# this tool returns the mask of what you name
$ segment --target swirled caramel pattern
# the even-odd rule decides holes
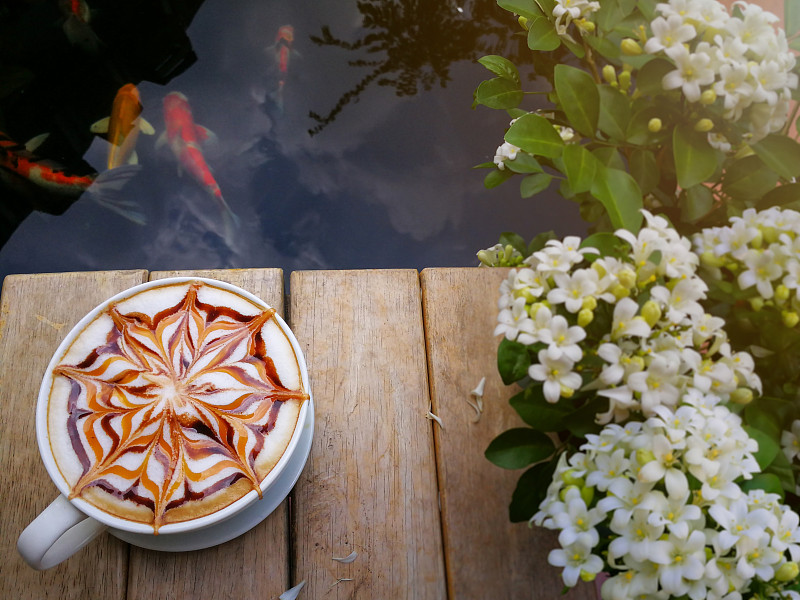
[[[108,310],[114,325],[103,345],[94,349],[78,364],[60,364],[54,373],[68,378],[71,386],[67,406],[69,439],[81,467],[81,476],[71,489],[71,498],[95,487],[115,497],[150,509],[154,531],[169,520],[169,512],[191,502],[201,500],[242,480],[246,481],[245,491],[253,488],[260,494],[260,482],[267,473],[258,473],[257,459],[285,401],[292,399],[303,401],[309,397],[304,391],[284,388],[268,352],[261,330],[276,312],[272,309],[246,316],[228,307],[205,304],[198,299],[199,282],[192,284],[180,302],[151,316],[135,312],[124,314],[114,305]]]

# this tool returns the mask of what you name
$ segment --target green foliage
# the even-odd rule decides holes
[[[547,458],[553,454],[555,447],[551,439],[545,434],[531,428],[515,428],[503,432],[491,442],[485,453],[487,459],[499,467],[509,469],[516,469],[523,468]]]

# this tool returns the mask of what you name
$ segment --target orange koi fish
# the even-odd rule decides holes
[[[276,34],[275,43],[269,48],[274,49],[275,57],[279,72],[278,88],[271,95],[279,109],[283,111],[283,91],[286,81],[288,73],[291,54],[293,53],[292,46],[294,39],[294,29],[292,25],[282,25]]]
[[[85,192],[89,193],[96,202],[138,224],[145,224],[145,219],[135,203],[119,199],[115,196],[138,170],[138,166],[116,169],[99,175],[95,173],[80,175],[68,173],[63,166],[39,158],[32,152],[47,139],[47,134],[37,136],[24,145],[19,144],[4,133],[0,131],[0,167],[38,187],[55,194],[77,197]]]
[[[165,96],[163,103],[166,130],[159,139],[157,145],[168,144],[179,164],[188,171],[219,206],[225,223],[226,232],[230,233],[234,227],[238,225],[238,218],[226,202],[201,150],[201,143],[212,138],[214,134],[204,127],[197,125],[194,121],[190,105],[186,96],[179,92],[171,92]]]
[[[140,132],[152,136],[156,131],[141,115],[142,107],[138,90],[134,84],[126,84],[120,88],[114,99],[110,116],[98,121],[91,126],[91,132],[105,134],[110,144],[107,165],[107,169],[113,169],[126,164],[138,164],[138,158],[135,151],[136,143]]]

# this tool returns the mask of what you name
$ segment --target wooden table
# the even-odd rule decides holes
[[[507,507],[519,473],[495,468],[482,455],[490,440],[504,429],[522,423],[506,402],[513,391],[502,384],[496,370],[494,327],[497,291],[505,269],[433,269],[422,270],[302,271],[290,274],[290,299],[285,302],[283,273],[279,268],[181,272],[116,271],[8,276],[4,281],[0,303],[0,535],[4,557],[0,565],[0,599],[121,599],[276,598],[286,589],[305,579],[300,598],[429,599],[555,599],[563,588],[557,570],[547,565],[547,553],[556,544],[551,533],[508,522]],[[209,549],[183,553],[162,553],[131,546],[106,533],[60,566],[41,573],[29,568],[14,550],[18,534],[57,494],[38,456],[34,431],[34,405],[44,369],[61,339],[84,314],[107,297],[145,280],[176,275],[200,275],[232,282],[256,294],[288,318],[308,361],[317,424],[309,460],[289,499],[259,525],[237,539]],[[469,393],[485,375],[484,413],[478,422],[467,401]],[[594,598],[593,586],[584,584],[563,597],[568,600]],[[346,564],[331,560],[358,551],[356,561]],[[443,427],[426,418],[429,407],[441,418]]]

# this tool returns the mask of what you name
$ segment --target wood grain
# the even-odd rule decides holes
[[[128,594],[128,600],[173,600],[207,598],[246,598],[273,599],[287,589],[289,577],[288,548],[288,509],[285,500],[268,518],[246,534],[219,546],[193,552],[177,553],[156,552],[131,546]],[[178,276],[199,276],[217,279],[236,285],[252,293],[277,310],[279,314],[283,314],[283,275],[281,269],[244,269],[220,271],[168,271],[152,272],[150,279]]]
[[[291,325],[308,360],[316,417],[316,429],[310,458],[294,492],[292,518],[293,560],[292,584],[306,579],[303,598],[425,599],[445,597],[444,570],[441,555],[441,535],[432,442],[432,423],[424,418],[429,405],[418,277],[414,270],[383,271],[317,271],[291,273]],[[348,565],[331,559],[345,556],[356,550],[359,557]]]
[[[36,398],[45,369],[59,343],[82,317],[103,300],[146,279],[146,271],[139,271],[14,275],[5,278],[0,299],[0,453],[0,505],[2,512],[0,531],[3,559],[0,563],[0,598],[71,599],[101,598],[113,600],[125,598],[128,546],[109,535],[103,535],[81,551],[57,567],[40,573],[27,566],[16,552],[16,540],[23,528],[56,497],[57,491],[46,472],[38,452],[34,427]]]
[[[496,306],[499,285],[508,269],[436,268],[422,270],[421,279],[431,394],[435,413],[443,420],[444,428],[435,431],[449,597],[461,600],[493,598],[526,599],[558,598],[562,587],[559,570],[546,564],[549,550],[557,546],[555,536],[547,530],[529,529],[526,523],[511,523],[508,518],[508,504],[521,471],[507,471],[494,466],[485,459],[484,452],[491,440],[504,430],[524,425],[507,401],[516,390],[504,385],[497,372],[496,353],[499,340],[492,335],[496,322]],[[474,423],[477,414],[467,401],[482,377],[486,377],[483,415]],[[588,585],[581,585],[562,598],[569,599],[594,598],[594,589]]]

